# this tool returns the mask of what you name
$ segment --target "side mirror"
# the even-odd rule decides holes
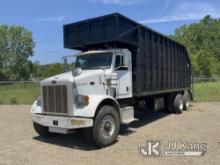
[[[72,75],[75,77],[79,76],[82,72],[82,69],[78,67],[79,68],[75,68],[72,72]]]
[[[67,72],[68,68],[67,67],[67,57],[63,57],[64,67],[64,72]]]

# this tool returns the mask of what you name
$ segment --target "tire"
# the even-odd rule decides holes
[[[188,93],[189,92],[185,92],[183,96],[183,110],[188,110],[189,107],[190,97]]]
[[[155,100],[152,96],[152,99],[151,97],[147,97],[145,100],[145,104],[146,108],[145,109],[153,111],[155,110]]]
[[[105,147],[115,143],[116,139],[117,139],[120,127],[120,122],[119,115],[113,106],[105,105],[101,107],[96,116],[94,120],[94,124],[92,128],[85,129],[85,135],[88,142],[93,143],[98,147]]]
[[[33,121],[33,126],[35,131],[41,136],[46,138],[50,138],[55,136],[55,134],[53,133],[51,133],[48,131],[48,127],[42,126],[34,122]]]
[[[174,96],[175,95],[171,94],[167,96],[166,96],[164,100],[165,104],[165,111],[169,113],[173,113],[174,112],[174,108],[173,104]]]
[[[183,110],[183,96],[181,94],[177,94],[174,99],[173,105],[174,107],[174,112],[177,114],[181,114]]]
[[[171,94],[165,97],[165,108],[166,112],[179,114],[182,113],[183,109],[183,98],[181,94]]]

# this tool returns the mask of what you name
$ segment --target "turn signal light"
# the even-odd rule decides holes
[[[78,104],[81,105],[88,105],[89,103],[89,96],[79,95],[78,98]]]

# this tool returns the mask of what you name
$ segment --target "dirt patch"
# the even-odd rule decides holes
[[[87,144],[84,140],[82,131],[77,131],[70,135],[62,135],[49,139],[44,139],[38,136],[33,130],[31,116],[29,112],[30,106],[0,106],[0,127],[1,131],[0,136],[0,164],[35,164],[39,165],[62,164],[62,165],[69,164],[95,164],[93,165],[102,164],[127,164],[167,164],[219,164],[220,160],[220,103],[194,103],[189,110],[180,115],[170,114],[162,112],[137,112],[135,115],[139,121],[134,122],[127,127],[122,127],[118,140],[115,144],[109,147],[101,149],[94,148],[94,147]],[[207,150],[203,157],[183,157],[179,156],[169,157],[162,156],[158,158],[150,158],[142,156],[138,151],[138,147],[143,145],[146,140],[158,140],[158,139],[165,143],[170,140],[185,141],[192,143],[207,143]]]

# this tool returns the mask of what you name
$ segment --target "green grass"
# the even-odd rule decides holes
[[[194,86],[195,95],[194,97],[196,102],[220,102],[220,82],[205,82],[201,83],[196,83]]]
[[[0,87],[0,104],[32,104],[37,96],[39,95],[40,91],[39,84],[37,83],[25,83],[27,84],[20,83],[22,84],[18,83],[20,84],[11,84],[5,85],[1,84]]]
[[[39,83],[28,83],[22,84],[24,83],[20,83],[18,84],[0,85],[0,104],[32,104],[37,96],[38,96],[40,92]],[[212,102],[210,101],[216,102],[220,102],[220,82],[206,82],[204,83],[196,83],[194,86],[195,95],[194,97],[196,102]]]

